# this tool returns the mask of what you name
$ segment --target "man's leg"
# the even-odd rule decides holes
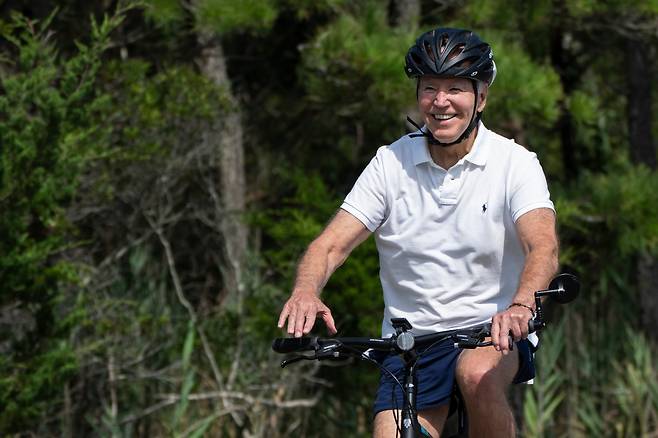
[[[438,407],[425,410],[419,411],[418,415],[420,424],[428,431],[433,438],[439,438],[448,414],[449,405],[443,405]],[[373,434],[373,438],[391,438],[396,436],[396,425],[392,410],[378,412],[374,419]],[[400,418],[401,412],[397,410],[397,417]]]
[[[507,398],[507,391],[518,370],[519,364],[519,354],[516,348],[506,355],[496,351],[492,346],[470,350],[465,350],[461,353],[457,363],[456,376],[458,384],[466,405],[469,429],[469,436],[474,437],[501,437],[508,438],[516,436],[514,419]]]

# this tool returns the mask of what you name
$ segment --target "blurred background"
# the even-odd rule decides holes
[[[297,259],[335,210],[377,148],[410,131],[404,117],[415,114],[415,85],[403,72],[403,55],[419,33],[441,25],[471,28],[492,45],[499,71],[483,119],[487,126],[539,154],[558,213],[562,271],[578,273],[583,285],[578,302],[562,307],[547,305],[549,322],[539,355],[536,384],[514,389],[513,397],[521,434],[526,437],[658,437],[658,332],[658,176],[656,172],[658,1],[534,0],[194,0],[94,1],[0,0],[0,434],[4,436],[174,436],[281,437],[370,436],[372,398],[380,372],[366,362],[340,366],[307,362],[282,370],[269,344],[283,333],[276,328],[277,315],[289,293]],[[369,238],[333,276],[322,295],[335,316],[340,336],[379,335],[383,308],[374,243]],[[314,333],[327,334],[320,323]]]

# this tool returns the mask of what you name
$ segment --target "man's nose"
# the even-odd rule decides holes
[[[435,96],[434,101],[435,106],[442,107],[447,106],[448,104],[447,94],[446,93],[442,91],[438,91]]]

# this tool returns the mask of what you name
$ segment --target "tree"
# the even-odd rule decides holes
[[[16,15],[11,23],[3,23],[2,36],[11,44],[2,57],[4,74],[1,80],[0,111],[0,131],[3,137],[0,152],[0,226],[2,233],[0,240],[0,277],[3,287],[0,297],[0,319],[10,327],[5,333],[13,333],[2,345],[2,358],[0,362],[0,404],[4,405],[0,418],[0,429],[11,430],[30,424],[64,381],[74,373],[78,365],[74,352],[65,341],[76,317],[62,318],[57,309],[76,280],[75,268],[58,256],[69,247],[69,224],[65,212],[75,194],[83,169],[98,153],[108,133],[104,126],[96,124],[96,115],[105,108],[106,97],[96,89],[101,55],[106,48],[110,33],[122,22],[122,10],[116,15],[94,23],[89,43],[78,42],[77,51],[69,58],[60,57],[52,43],[48,28],[55,14],[39,21]]]

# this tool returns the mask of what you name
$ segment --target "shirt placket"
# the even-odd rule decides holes
[[[440,203],[444,205],[455,205],[457,202],[462,180],[461,176],[462,172],[462,165],[455,165],[446,173],[442,183],[439,188],[439,195]]]

